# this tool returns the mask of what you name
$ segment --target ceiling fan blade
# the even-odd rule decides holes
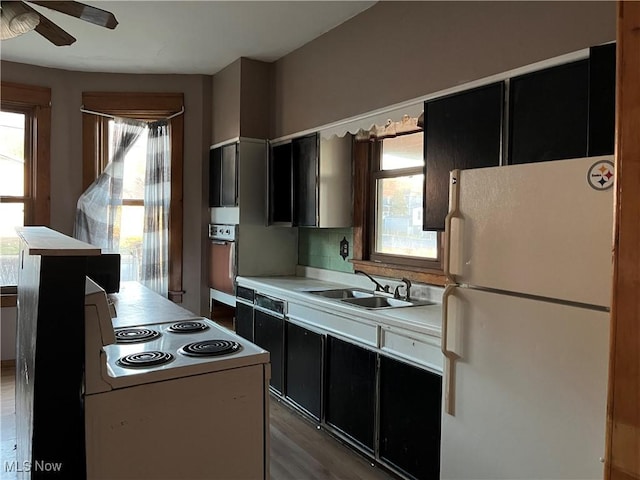
[[[35,30],[38,33],[57,46],[64,46],[73,44],[76,40],[76,39],[64,30],[56,25],[43,15],[32,8],[23,2],[20,2],[25,10],[35,12],[40,17],[40,21]]]
[[[99,26],[105,27],[113,30],[118,24],[118,22],[113,14],[107,11],[75,1],[32,1],[30,2],[59,12],[68,15],[81,19]]]

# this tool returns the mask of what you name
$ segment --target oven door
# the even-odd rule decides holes
[[[235,242],[229,241],[211,240],[209,250],[209,287],[216,290],[235,296],[236,257]]]

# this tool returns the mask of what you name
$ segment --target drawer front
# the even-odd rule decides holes
[[[443,356],[440,347],[439,339],[432,337],[420,335],[386,327],[382,327],[381,332],[381,350],[393,355],[427,367],[433,371],[442,372],[443,366]]]
[[[255,305],[267,311],[272,313],[277,316],[282,317],[286,314],[286,302],[282,300],[276,299],[262,294],[256,293],[254,301]]]
[[[288,303],[288,317],[300,324],[307,324],[328,332],[334,333],[353,340],[359,343],[363,343],[377,348],[379,344],[378,339],[378,326],[374,324],[370,324],[349,318],[296,304]]]
[[[241,286],[237,286],[236,289],[236,296],[243,299],[248,301],[249,303],[253,303],[255,298],[255,291],[252,289]]]

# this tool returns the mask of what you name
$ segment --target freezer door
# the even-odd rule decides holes
[[[613,158],[608,156],[479,169],[453,171],[450,198],[450,211],[447,224],[448,268],[453,279],[459,283],[607,307],[610,301],[612,266],[613,188],[601,189],[612,185]]]
[[[447,343],[442,350],[453,352],[458,359],[448,363],[444,375],[451,375],[450,392],[443,391],[444,400],[453,398],[453,414],[442,412],[441,478],[454,480],[545,479],[602,479],[605,442],[609,316],[604,312],[456,287],[448,296]]]

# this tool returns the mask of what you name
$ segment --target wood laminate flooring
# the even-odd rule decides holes
[[[270,472],[272,480],[390,480],[398,478],[380,468],[372,466],[366,459],[360,456],[306,419],[271,396],[270,409],[271,455]],[[15,420],[15,368],[2,368],[0,402],[1,406],[0,425],[1,453],[0,480],[16,480],[18,474],[5,471],[5,463],[15,461],[15,443],[16,439]]]

